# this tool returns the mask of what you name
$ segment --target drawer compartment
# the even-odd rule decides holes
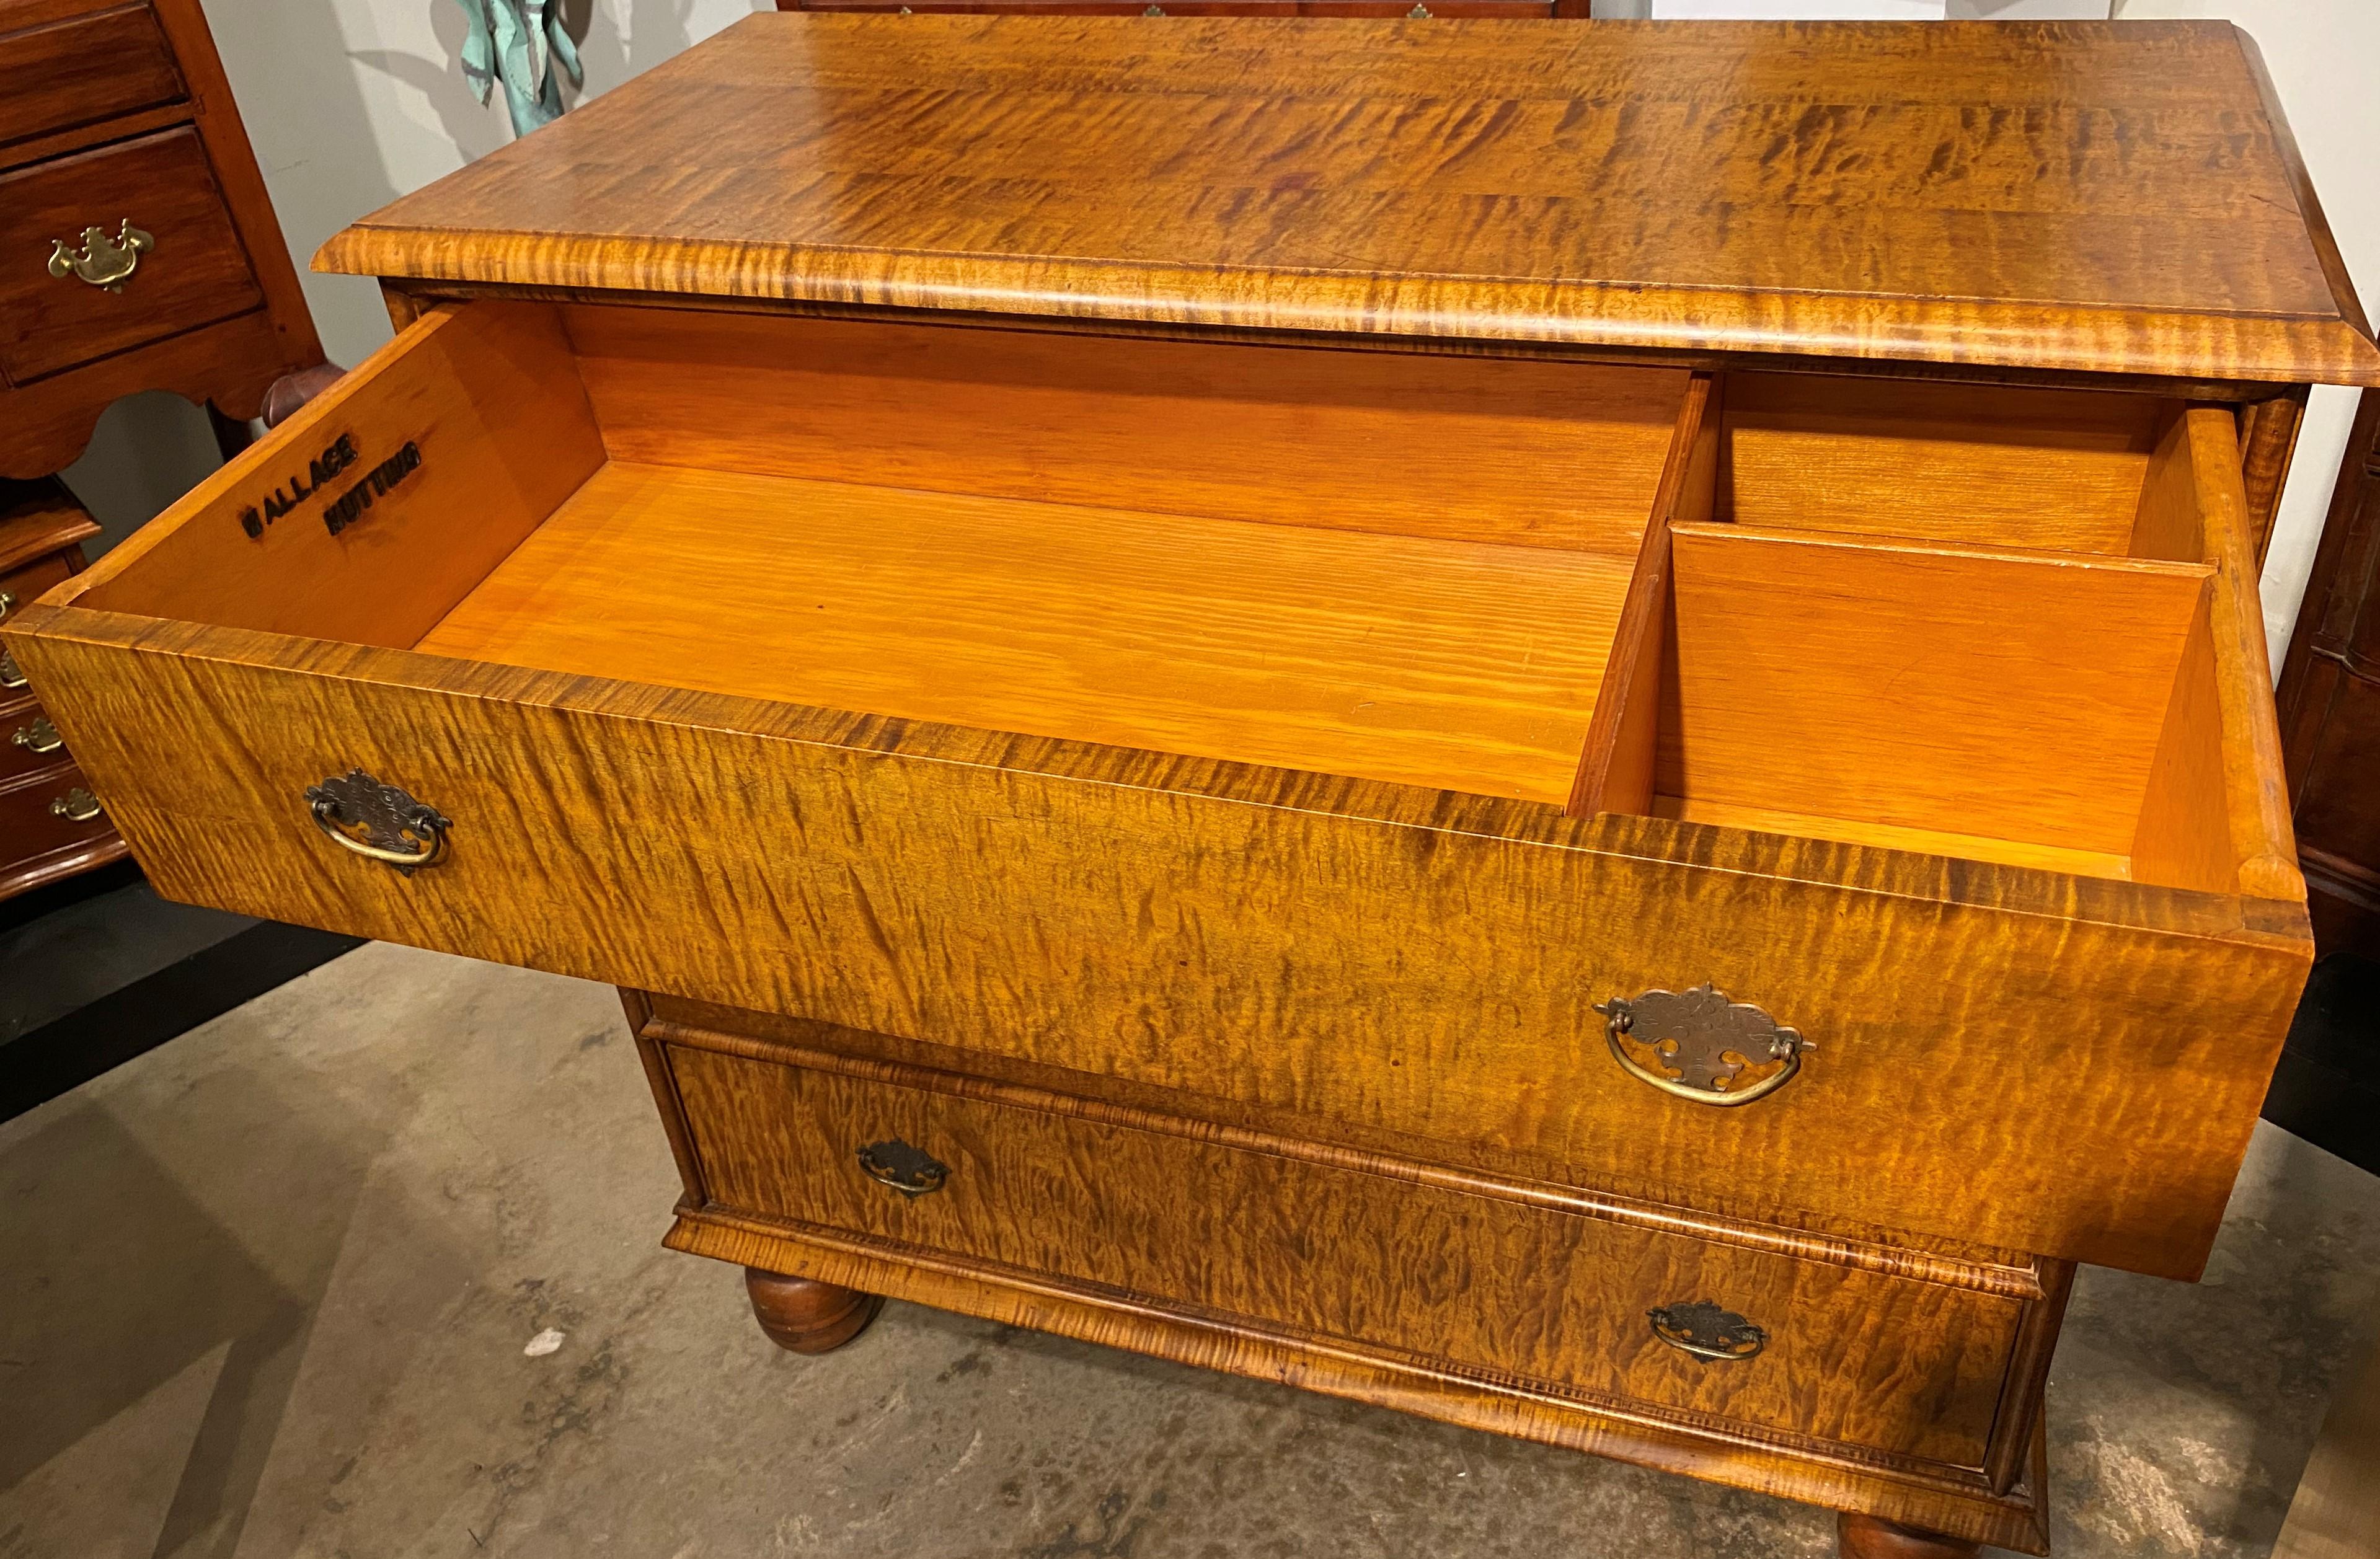
[[[152,9],[145,3],[88,8],[88,13],[54,20],[61,7],[52,4],[0,0],[0,160],[6,158],[6,143],[95,122],[178,99],[184,93],[169,46]]]
[[[1653,538],[1621,636],[1634,647],[1601,701],[1609,743],[1585,767],[1577,805],[2301,904],[2231,411],[2117,395],[1747,376],[1730,378],[1710,409],[1710,482]]]
[[[1822,681],[1840,710],[1888,726],[1896,668],[1816,631],[1929,610],[1936,587],[2048,567],[2028,549],[1708,522],[1719,474],[1710,381],[1671,370],[665,309],[480,303],[438,311],[4,634],[161,891],[220,907],[975,1051],[1296,1116],[1316,1137],[1388,1132],[1436,1156],[1735,1215],[1780,1210],[2154,1272],[2194,1272],[2215,1231],[2310,955],[2288,851],[2256,627],[2216,422],[2167,406],[2142,481],[2157,555],[2072,560],[2075,634],[2126,600],[2126,666],[2169,687],[2110,706],[2132,767],[2060,752],[1982,829],[1894,807],[1932,782],[1918,767],[1779,799],[1712,787],[1714,752],[1742,770],[1766,692],[1714,725],[1707,585],[1731,558],[1754,585],[1814,558],[1824,586],[1763,596],[1778,640],[1839,658]],[[1815,1045],[1793,1078],[1750,1104],[1677,1093],[1606,1021],[1611,1000],[1711,984]],[[2065,768],[2097,787],[2140,780],[2166,800],[2102,800],[2098,835],[2042,834]],[[2107,834],[2122,805],[2180,821],[2167,856]],[[2022,685],[2072,736],[2080,719],[2045,672]],[[1735,814],[1665,818],[1663,795]]]
[[[1562,1388],[1968,1468],[1982,1467],[2023,1306],[2018,1299],[1805,1261],[1146,1130],[674,1045],[665,1051],[709,1201],[715,1206],[889,1241],[1102,1291],[1548,1384]],[[1752,1356],[1705,1360],[1658,1336],[1649,1312],[1709,1300],[1767,1334]],[[929,1159],[912,1178],[934,1189],[907,1195],[863,1170],[861,1151],[880,1144],[877,1172],[896,1178],[913,1151]]]
[[[0,230],[21,236],[0,271],[0,372],[18,383],[259,308],[262,299],[197,132],[187,127],[0,174]],[[126,224],[150,239],[129,273],[113,287],[47,269],[55,242],[83,252],[87,229],[98,229],[101,248],[115,244]]]

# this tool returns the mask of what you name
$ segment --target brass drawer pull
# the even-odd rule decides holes
[[[385,784],[359,768],[309,787],[304,793],[318,828],[335,844],[357,854],[383,863],[405,876],[443,859],[451,820],[395,786]]]
[[[76,277],[89,284],[119,293],[125,282],[136,272],[141,255],[155,248],[152,235],[132,226],[127,218],[121,221],[117,234],[112,240],[101,226],[85,227],[80,250],[70,249],[66,240],[55,240],[47,266],[50,274],[58,278]]]
[[[1159,4],[1149,4],[1141,15],[1145,17],[1153,18],[1160,18],[1168,15]]]
[[[77,823],[87,823],[102,816],[103,809],[89,790],[78,785],[50,802],[49,810],[52,815]]]
[[[859,1149],[856,1156],[862,1169],[868,1176],[911,1199],[940,1190],[948,1177],[948,1167],[919,1149],[896,1139],[869,1144]]]
[[[19,690],[29,686],[28,680],[16,665],[11,656],[4,650],[0,650],[0,690]]]
[[[1406,15],[1408,19],[1427,19],[1431,18],[1432,14],[1424,4],[1416,3]]]
[[[0,621],[5,621],[18,603],[17,598],[13,593],[0,589]]]
[[[1658,989],[1595,1004],[1593,1009],[1607,1016],[1607,1039],[1612,1055],[1628,1072],[1668,1094],[1706,1106],[1743,1106],[1778,1090],[1798,1074],[1803,1054],[1817,1048],[1795,1030],[1779,1024],[1757,1006],[1734,1002],[1708,983],[1679,994]]]
[[[1707,1299],[1691,1303],[1658,1307],[1646,1312],[1653,1331],[1661,1341],[1705,1361],[1747,1360],[1762,1352],[1768,1337],[1763,1328]]]
[[[52,753],[64,748],[65,741],[47,716],[39,716],[30,725],[17,729],[12,737],[13,743],[37,755]]]

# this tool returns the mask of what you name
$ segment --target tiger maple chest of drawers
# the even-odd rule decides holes
[[[762,16],[342,234],[317,264],[384,279],[398,338],[150,528],[6,623],[6,640],[157,887],[179,899],[619,984],[686,1188],[669,1244],[743,1264],[770,1335],[816,1352],[853,1336],[889,1294],[1593,1450],[1837,1507],[1853,1553],[2044,1548],[2043,1381],[2076,1263],[2190,1279],[2206,1256],[2309,959],[2256,599],[2257,562],[2308,381],[2380,382],[2374,352],[2250,45],[2227,27],[1815,27]]]

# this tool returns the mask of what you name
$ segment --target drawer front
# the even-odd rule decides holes
[[[113,824],[91,789],[91,781],[79,768],[69,763],[0,781],[0,868],[102,840],[110,834]]]
[[[261,307],[261,295],[196,131],[184,127],[0,175],[0,229],[25,237],[0,259],[0,371],[18,383]],[[48,264],[58,240],[79,254],[86,252],[86,230],[98,229],[91,262],[102,277],[111,248],[127,224],[151,240],[116,287],[97,284],[73,272],[55,274]]]
[[[1981,1466],[2022,1307],[2019,1300],[1770,1254],[1188,1138],[673,1045],[666,1050],[710,1200],[726,1208],[902,1244],[995,1267],[1633,1402],[1965,1467]],[[1766,1335],[1754,1356],[1705,1360],[1656,1335],[1654,1310],[1678,1333],[1677,1308],[1708,1299]],[[880,1147],[878,1172],[935,1188],[908,1195],[863,1170],[861,1150],[892,1142],[929,1156],[922,1168]]]
[[[44,0],[0,6],[0,144],[72,127],[180,99],[183,90],[170,49],[152,9],[146,4],[125,5],[60,20],[54,17],[60,7]]]
[[[2303,968],[2297,946],[1941,902],[1586,848],[1014,771],[990,737],[929,756],[855,749],[839,720],[751,730],[736,702],[635,689],[603,709],[572,679],[405,657],[402,683],[357,675],[358,651],[294,646],[273,666],[224,660],[170,628],[142,622],[111,644],[18,635],[14,647],[162,893],[190,902],[760,1010],[790,1013],[1273,1109],[1436,1143],[1439,1155],[1742,1216],[1783,1209],[2170,1275],[2193,1276],[2213,1238]],[[1593,1001],[1715,978],[1817,1043],[1784,1088],[1736,1108],[1670,1097],[1616,1062]],[[443,858],[408,876],[333,844],[309,815],[308,790],[361,768],[451,819]],[[226,755],[161,770],[157,752]]]
[[[19,776],[61,764],[68,759],[63,738],[38,702],[30,698],[0,696],[0,786]]]

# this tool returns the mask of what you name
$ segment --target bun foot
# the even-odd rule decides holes
[[[873,1321],[883,1302],[880,1297],[804,1278],[747,1267],[747,1292],[757,1319],[765,1335],[783,1348],[802,1354],[824,1354],[851,1341]]]
[[[1847,1512],[1839,1515],[1839,1549],[1842,1559],[1972,1559],[1980,1553],[1981,1544],[1903,1526],[1874,1517]]]

